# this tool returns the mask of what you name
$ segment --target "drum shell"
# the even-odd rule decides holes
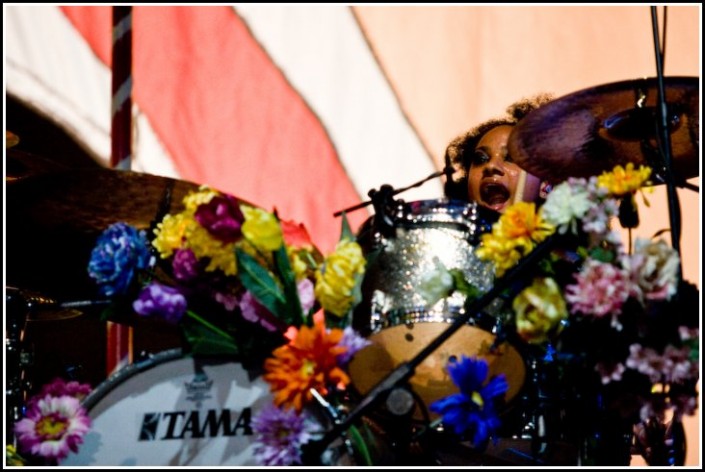
[[[475,204],[442,199],[399,204],[389,217],[393,228],[380,228],[380,220],[373,217],[365,223],[357,236],[368,262],[362,285],[362,301],[354,311],[353,326],[373,343],[358,353],[350,364],[350,374],[354,385],[363,395],[402,362],[409,361],[460,317],[465,315],[465,296],[457,291],[429,307],[419,290],[420,284],[430,271],[435,270],[438,260],[447,269],[459,269],[466,280],[482,292],[486,292],[494,285],[493,265],[478,258],[476,252],[481,236],[490,230],[499,215]],[[510,386],[504,399],[509,400],[518,394],[525,381],[525,365],[519,352],[508,342],[495,343],[497,331],[512,309],[500,299],[495,299],[479,313],[472,313],[466,325],[462,327],[417,366],[409,384],[427,407],[431,402],[458,391],[446,370],[448,362],[462,357],[481,357],[488,361],[491,375],[505,374]]]

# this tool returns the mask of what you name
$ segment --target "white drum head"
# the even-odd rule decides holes
[[[188,466],[255,465],[253,453],[254,446],[251,419],[260,409],[272,402],[268,384],[259,377],[252,379],[241,364],[231,361],[206,360],[183,357],[178,350],[161,353],[146,362],[130,365],[110,378],[83,401],[93,423],[77,454],[70,454],[60,465],[65,466],[91,465],[100,466]]]

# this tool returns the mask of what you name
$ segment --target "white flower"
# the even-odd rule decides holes
[[[571,179],[571,181],[562,183],[555,188],[549,195],[541,210],[543,218],[552,225],[556,226],[559,233],[563,234],[569,230],[575,234],[577,230],[576,220],[582,218],[592,206],[588,191],[582,179]]]
[[[422,298],[427,302],[428,306],[432,306],[441,299],[447,297],[454,288],[454,281],[451,274],[437,256],[433,258],[434,268],[428,272],[424,273],[420,281],[419,292]]]

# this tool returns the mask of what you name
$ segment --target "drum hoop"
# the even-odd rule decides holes
[[[85,397],[81,403],[84,408],[89,412],[101,400],[118,386],[128,379],[138,374],[149,370],[157,366],[170,361],[186,358],[182,348],[175,348],[156,353],[142,360],[137,361],[118,370],[113,373]]]
[[[371,312],[371,323],[374,327],[370,334],[376,333],[385,329],[407,324],[432,323],[438,323],[451,324],[466,313],[464,307],[448,307],[444,309],[438,308],[430,309],[426,307],[403,307],[383,312]],[[481,310],[466,321],[465,326],[474,327],[495,335],[494,328],[489,329],[483,326],[483,323],[497,321],[494,317]]]
[[[430,223],[448,223],[466,226],[466,227],[477,221],[482,219],[478,211],[478,205],[473,202],[469,203],[456,200],[442,199],[434,200],[423,200],[406,203],[398,207],[395,216],[395,222],[400,224],[407,223],[417,224]]]

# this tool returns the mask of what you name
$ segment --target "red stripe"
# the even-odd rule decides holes
[[[131,327],[110,322],[106,322],[106,333],[107,337],[106,346],[106,373],[109,375],[132,362],[132,329]]]
[[[133,7],[133,68],[134,86],[133,99],[147,116],[173,158],[179,172],[185,179],[208,184],[271,210],[276,207],[282,217],[305,223],[317,245],[325,252],[331,251],[340,233],[340,220],[332,217],[333,212],[361,201],[337,157],[335,150],[320,122],[250,34],[245,25],[230,7],[159,7]],[[104,61],[104,34],[94,26],[105,19],[105,7],[61,7],[87,41]],[[351,226],[356,227],[368,216],[363,210],[350,214]]]

